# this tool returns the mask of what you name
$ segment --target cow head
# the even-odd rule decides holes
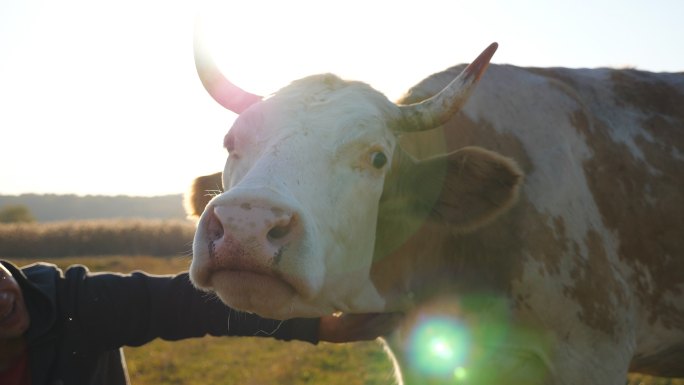
[[[223,141],[229,155],[222,176],[224,191],[209,201],[199,221],[194,241],[190,276],[197,287],[214,292],[231,307],[278,319],[319,316],[336,312],[372,312],[396,310],[378,289],[370,274],[372,264],[381,254],[390,252],[425,218],[437,212],[455,231],[464,231],[477,226],[507,207],[514,198],[520,173],[511,161],[482,149],[470,148],[419,162],[400,150],[398,139],[402,132],[430,129],[440,125],[458,110],[485,69],[496,48],[494,43],[439,94],[416,105],[398,106],[364,83],[345,81],[331,74],[312,76],[296,81],[265,99],[242,91],[224,78],[201,50],[196,52],[196,64],[205,88],[222,105],[240,114]]]

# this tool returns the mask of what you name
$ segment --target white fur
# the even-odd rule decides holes
[[[283,319],[298,316],[321,316],[337,311],[375,312],[384,310],[384,302],[369,279],[379,198],[382,192],[385,171],[390,163],[396,140],[385,122],[396,111],[394,105],[379,93],[360,83],[346,84],[328,74],[301,80],[282,90],[272,97],[251,107],[237,119],[230,133],[235,139],[235,149],[227,161],[224,174],[225,192],[211,201],[203,217],[221,205],[255,203],[267,201],[296,209],[298,219],[304,226],[304,237],[298,249],[286,250],[276,272],[299,282],[306,289],[289,298],[287,303],[275,305],[266,298],[251,300],[248,308],[237,298],[226,295],[220,297],[230,305],[265,316]],[[205,245],[207,241],[201,219],[196,236],[191,274],[194,282],[206,282],[211,271],[204,267],[210,263]],[[373,151],[383,151],[388,157],[388,163],[384,170],[375,170],[369,162]],[[218,289],[209,285],[199,285],[205,289]],[[328,90],[332,82],[336,90]]]

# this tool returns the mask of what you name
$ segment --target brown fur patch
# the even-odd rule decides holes
[[[587,80],[577,81],[568,69],[537,69],[527,70],[557,81],[554,85],[568,93],[582,104],[572,118],[575,127],[584,135],[593,155],[583,166],[589,186],[606,226],[617,234],[619,241],[619,258],[635,272],[628,282],[652,325],[658,321],[668,328],[680,328],[684,326],[682,307],[667,301],[668,295],[681,298],[684,281],[684,211],[684,125],[684,93],[667,80],[681,78],[682,74],[656,74],[633,70],[606,70],[612,83],[596,85]],[[645,158],[637,159],[627,145],[611,138],[609,127],[617,125],[614,117],[617,110],[623,120],[628,116],[642,116],[637,124],[644,128],[644,134],[636,134],[633,140]],[[615,99],[596,103],[594,87],[611,86]],[[604,254],[600,242],[589,240],[588,245],[593,259]],[[616,288],[605,281],[600,289],[605,292]],[[606,102],[614,104],[615,111],[605,111]],[[581,301],[590,314],[593,306],[587,301]],[[582,292],[568,293],[581,299]],[[624,127],[613,127],[619,131],[625,131]],[[611,327],[606,324],[602,329],[607,330]]]
[[[585,241],[589,254],[587,258],[575,258],[570,273],[573,284],[565,287],[564,292],[567,297],[572,298],[583,307],[578,316],[581,321],[595,329],[600,330],[611,336],[623,335],[615,329],[620,324],[617,310],[626,308],[628,302],[624,290],[620,290],[615,278],[616,272],[612,268],[611,262],[603,246],[601,236],[593,230],[587,234]]]
[[[223,191],[222,184],[222,172],[213,174],[197,177],[193,182],[184,196],[184,207],[189,219],[198,219],[211,199]]]
[[[684,155],[684,111],[673,106],[684,106],[684,96],[666,84],[652,79],[644,81],[639,78],[642,74],[637,71],[615,71],[612,76],[613,87],[618,103],[646,114],[640,124],[655,140],[650,140],[643,136],[637,136],[634,140],[646,159],[641,160],[634,157],[624,144],[614,142],[607,134],[604,117],[594,114],[590,119],[579,111],[575,117],[576,126],[587,136],[587,142],[595,155],[584,166],[592,192],[607,226],[617,232],[620,240],[619,251],[621,259],[631,267],[635,273],[631,280],[634,292],[647,312],[649,322],[661,321],[666,328],[684,326],[684,314],[666,299],[666,294],[681,296],[684,283],[684,203],[684,161],[673,156],[674,150]]]
[[[451,233],[440,217],[433,217],[415,226],[407,236],[393,237],[397,234],[391,230],[387,236],[406,240],[400,247],[387,255],[385,251],[377,250],[377,260],[372,269],[373,280],[380,291],[391,297],[413,293],[415,302],[419,302],[438,293],[474,293],[482,291],[506,295],[511,292],[511,283],[521,276],[523,264],[522,255],[524,233],[530,232],[540,237],[545,233],[555,241],[553,228],[543,231],[538,229],[547,228],[544,217],[531,215],[535,208],[524,200],[513,205],[509,212],[497,214],[496,219],[474,232],[465,233],[461,232]],[[407,147],[412,154],[422,158],[475,145],[490,149],[514,159],[525,172],[532,169],[531,163],[521,143],[514,136],[498,134],[488,122],[473,122],[463,115],[457,115],[443,128],[402,136],[402,146]],[[515,176],[517,184],[523,172],[515,165],[509,176]],[[378,233],[386,223],[396,223],[395,219],[387,219],[385,224],[381,215]],[[535,244],[556,245],[554,241],[540,241]],[[457,186],[456,190],[467,188],[471,183],[466,182],[464,186]],[[559,252],[555,248],[547,253],[556,256]],[[457,158],[453,165],[455,171],[460,163]],[[531,221],[520,226],[521,221]],[[426,184],[414,183],[425,188]],[[492,200],[502,202],[498,197]],[[463,196],[463,190],[457,195]]]
[[[684,226],[684,203],[681,193],[684,189],[683,164],[672,155],[684,153],[681,148],[684,132],[682,120],[684,100],[680,92],[664,83],[648,79],[649,75],[635,71],[613,71],[613,80],[619,106],[647,113],[643,124],[656,142],[637,137],[636,142],[651,167],[665,172],[660,176],[652,175],[647,165],[634,158],[626,146],[611,139],[602,123],[603,116],[582,110],[582,101],[586,101],[569,71],[550,69],[527,69],[532,72],[558,82],[552,84],[578,102],[578,111],[574,117],[575,126],[585,136],[594,156],[584,166],[590,188],[607,226],[617,231],[620,241],[620,255],[636,272],[633,283],[642,303],[649,307],[652,323],[658,318],[667,325],[683,324],[676,308],[664,302],[663,294],[680,295],[676,286],[683,283],[682,235],[681,230]],[[522,145],[511,135],[496,133],[486,121],[474,122],[458,114],[443,129],[402,136],[402,146],[417,157],[428,157],[432,154],[469,145],[482,146],[517,160],[526,174],[534,172]],[[539,213],[523,198],[512,212],[477,234],[463,238],[484,237],[490,228],[518,232],[529,250],[529,254],[540,260],[545,268],[540,274],[560,274],[560,261],[566,254],[580,256],[580,245],[565,239],[565,224],[561,218],[549,218]],[[594,279],[603,278],[600,289],[605,293],[612,291],[616,298],[591,296],[589,288],[598,289],[598,281],[586,282],[586,289],[579,284],[567,289],[566,294],[578,300],[583,308],[582,318],[590,325],[610,333],[611,308],[624,301],[624,290],[611,278],[615,273],[609,269],[602,243],[596,234],[589,234],[584,245],[595,260],[586,265],[579,264],[573,274],[579,279],[585,276],[582,270],[599,269]],[[432,94],[417,86],[399,103],[414,103]],[[430,78],[450,78],[461,69],[456,67]],[[651,290],[644,268],[658,279]],[[488,254],[488,245],[482,245],[481,252],[471,251],[477,254]],[[509,249],[510,255],[518,255],[514,247]],[[507,219],[521,215],[506,225]],[[606,310],[604,319],[598,309]],[[602,262],[604,267],[593,266]],[[510,226],[519,227],[513,231]]]

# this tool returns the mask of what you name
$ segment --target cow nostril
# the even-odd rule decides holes
[[[271,240],[278,240],[284,238],[290,231],[290,224],[283,226],[277,226],[271,229],[268,233],[268,238]]]
[[[223,226],[218,218],[214,212],[212,211],[210,214],[206,228],[208,236],[211,241],[215,241],[223,237],[224,231]]]
[[[279,240],[287,236],[291,231],[294,225],[294,218],[290,218],[276,225],[269,231],[267,235],[269,240],[274,241]]]

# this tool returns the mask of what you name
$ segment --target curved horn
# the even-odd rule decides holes
[[[469,65],[439,93],[421,102],[409,105],[399,106],[401,113],[401,118],[397,125],[398,129],[405,132],[426,130],[435,128],[444,123],[455,113],[459,110],[468,98],[475,85],[486,69],[493,55],[498,47],[498,43],[492,43]]]
[[[212,58],[208,53],[203,44],[197,27],[196,25],[194,44],[194,56],[197,72],[205,89],[216,101],[224,107],[238,114],[242,113],[245,110],[251,105],[260,101],[262,97],[243,90],[232,83],[222,75]]]

